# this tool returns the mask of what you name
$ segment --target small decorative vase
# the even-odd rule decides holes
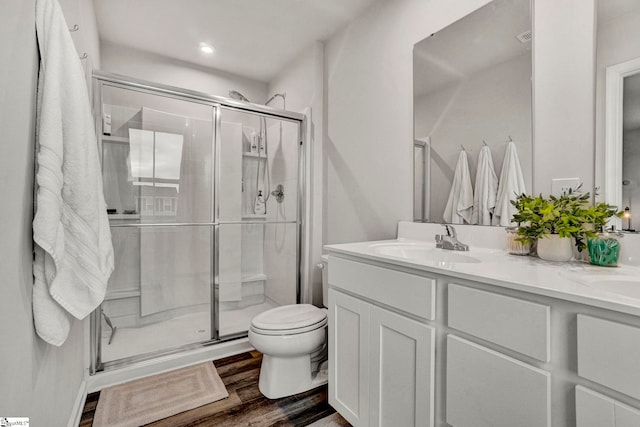
[[[506,240],[507,246],[507,253],[515,255],[529,255],[531,248],[531,244],[518,241],[516,239],[520,237],[518,234],[518,227],[507,227],[506,230],[507,236]]]
[[[595,238],[589,239],[587,243],[591,264],[602,266],[617,266],[620,252],[620,244],[618,240],[607,234],[602,234]]]
[[[573,247],[571,238],[563,238],[558,235],[553,234],[537,239],[537,253],[539,258],[549,261],[570,261],[573,256]]]

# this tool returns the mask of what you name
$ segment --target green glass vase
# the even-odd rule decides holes
[[[606,236],[599,236],[599,237],[588,239],[587,243],[591,264],[603,266],[617,266],[620,252],[620,244],[618,240],[614,238]]]

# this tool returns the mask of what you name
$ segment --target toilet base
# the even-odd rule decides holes
[[[309,354],[295,357],[276,357],[263,354],[263,358],[259,378],[259,388],[261,393],[266,397],[270,399],[276,399],[304,392],[323,385],[327,383],[327,371],[322,369],[314,373],[311,372],[311,362]]]

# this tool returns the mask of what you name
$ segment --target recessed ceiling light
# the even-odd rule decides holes
[[[214,48],[212,45],[202,42],[199,45],[199,47],[200,51],[207,54],[211,54],[214,52]]]

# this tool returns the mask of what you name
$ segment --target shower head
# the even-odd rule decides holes
[[[239,92],[234,90],[230,90],[229,93],[229,98],[230,96],[233,100],[234,99],[246,102],[252,102]]]
[[[266,106],[267,105],[277,97],[281,97],[283,100],[283,109],[286,109],[286,93],[276,93],[267,100],[264,105]]]

